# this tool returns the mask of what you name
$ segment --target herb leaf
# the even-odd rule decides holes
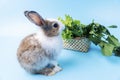
[[[99,43],[100,48],[101,46],[101,50],[103,54],[103,55],[107,56],[111,56],[113,51],[114,47],[113,45],[103,41]]]
[[[112,25],[107,27],[111,28],[117,28],[117,26],[115,25]]]
[[[120,44],[117,38],[116,39],[113,35],[109,35],[107,39],[106,38],[107,41],[115,46],[120,46]]]

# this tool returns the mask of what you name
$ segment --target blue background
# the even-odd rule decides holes
[[[101,52],[99,47],[92,44],[91,45],[88,53],[76,52],[77,51],[65,50],[63,49],[61,54],[59,58],[59,63],[63,69],[64,70],[60,72],[53,76],[33,75],[30,74],[24,71],[20,66],[17,60],[16,53],[18,47],[21,41],[25,36],[35,32],[39,29],[35,26],[35,25],[31,23],[24,17],[23,12],[26,10],[32,10],[36,11],[41,14],[44,18],[53,18],[64,17],[65,13],[70,15],[75,19],[81,20],[81,23],[85,24],[89,24],[94,18],[95,22],[97,22],[106,26],[108,26],[114,24],[118,26],[118,28],[116,29],[109,29],[111,33],[111,34],[115,35],[120,41],[120,34],[119,36],[120,26],[120,0],[68,0],[50,0],[52,1],[44,0],[0,0],[0,52],[0,80],[74,80],[72,79],[79,80],[120,80],[120,57],[110,56],[103,56]]]

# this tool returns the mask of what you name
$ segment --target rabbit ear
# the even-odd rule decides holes
[[[45,25],[45,21],[44,20],[37,12],[33,11],[25,11],[24,14],[29,20],[39,26],[41,26]]]

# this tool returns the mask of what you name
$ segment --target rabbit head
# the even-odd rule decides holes
[[[62,30],[64,29],[64,25],[59,21],[55,19],[45,19],[41,17],[43,16],[40,16],[37,12],[33,11],[25,11],[24,13],[27,18],[32,22],[38,26],[42,29],[44,34],[49,37],[57,36],[61,34]]]

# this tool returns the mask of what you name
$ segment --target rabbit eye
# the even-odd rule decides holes
[[[53,26],[54,28],[58,28],[56,27],[60,26],[56,23],[54,23]]]

